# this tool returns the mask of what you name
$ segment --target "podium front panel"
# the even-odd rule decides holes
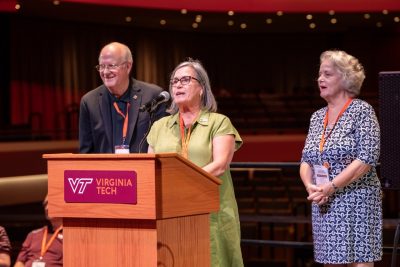
[[[50,178],[48,182],[49,190],[49,212],[52,217],[92,218],[112,218],[135,219],[156,219],[156,208],[155,171],[154,160],[140,159],[133,160],[128,158],[115,160],[107,159],[80,159],[48,159],[48,175]],[[137,204],[92,203],[66,203],[64,200],[64,171],[67,170],[128,171],[135,171],[137,175]]]

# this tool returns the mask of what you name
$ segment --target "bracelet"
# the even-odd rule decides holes
[[[338,188],[332,180],[331,183],[331,184],[335,191],[336,191],[340,188],[339,187]]]

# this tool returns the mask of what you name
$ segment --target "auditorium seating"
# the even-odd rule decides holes
[[[250,92],[240,93],[236,92],[226,93],[217,96],[218,108],[220,112],[228,116],[232,121],[235,127],[243,134],[254,134],[277,133],[281,134],[290,133],[307,133],[310,118],[313,112],[322,107],[326,106],[325,102],[319,95],[317,89],[311,90],[306,88],[295,94],[264,93]],[[362,92],[360,98],[365,100],[373,106],[378,114],[378,99],[377,92]]]
[[[315,108],[311,105],[316,96],[310,96],[299,98],[298,96],[290,95],[255,93],[246,93],[226,95],[217,97],[219,112],[227,115],[242,134],[286,133],[304,133],[307,131],[309,118]]]
[[[237,167],[233,164],[232,175],[241,221],[242,239],[248,239],[269,241],[268,245],[258,245],[243,243],[242,247],[244,259],[247,267],[262,266],[281,267],[300,266],[313,266],[311,241],[312,241],[310,222],[303,219],[310,215],[310,205],[306,198],[307,194],[298,175],[298,166],[279,166]],[[325,105],[323,100],[317,95],[291,95],[256,93],[235,93],[228,96],[217,96],[219,111],[229,116],[242,135],[251,134],[255,135],[264,134],[306,133],[311,113]],[[75,137],[57,134],[55,138],[66,139],[74,139],[70,141],[63,141],[62,149],[55,149],[45,142],[40,143],[40,150],[29,149],[23,154],[19,151],[15,151],[15,144],[13,150],[4,152],[4,163],[12,173],[8,173],[3,169],[3,175],[22,175],[18,162],[25,161],[24,170],[30,174],[46,172],[45,161],[40,158],[43,153],[76,152],[77,145]],[[29,212],[26,221],[15,217],[13,221],[5,221],[3,216],[2,221],[10,230],[16,248],[20,247],[22,237],[29,231],[42,223],[43,217],[37,218]],[[75,127],[71,133],[76,134],[76,126],[78,113],[77,106],[73,105],[68,111],[67,122],[68,127]],[[377,104],[377,96],[373,93],[365,94],[364,98],[378,111]],[[390,245],[393,229],[385,229],[384,236],[384,242]],[[396,203],[397,199],[390,193],[385,194],[386,203]],[[261,220],[242,220],[245,216],[266,216]],[[282,246],[281,241],[305,242],[303,246],[298,246],[293,243]],[[41,215],[39,202],[32,213]],[[29,131],[29,126],[24,125],[23,132]],[[292,222],[281,218],[292,218]],[[386,209],[394,205],[385,205]],[[11,215],[13,207],[9,207]],[[28,140],[33,139],[30,134]],[[24,233],[19,236],[15,233]]]
[[[263,266],[284,267],[321,266],[313,262],[311,226],[309,217],[310,213],[310,204],[305,200],[306,194],[298,174],[298,163],[232,163],[232,177],[239,209],[241,225],[243,257],[247,267]],[[6,227],[12,240],[14,249],[12,257],[15,258],[27,233],[33,229],[40,227],[45,222],[41,202],[23,205],[1,206],[0,224]],[[395,208],[396,199],[393,191],[384,191],[384,215],[393,217],[397,214],[391,214],[387,212],[394,207],[395,212],[399,212]],[[394,228],[387,224],[384,228],[384,245],[391,246],[393,242]],[[381,263],[376,264],[377,267],[390,265],[390,255],[386,252]],[[257,166],[246,167],[242,164],[252,164]],[[280,166],[270,166],[275,164]]]
[[[306,89],[296,90],[297,94],[270,93],[251,91],[221,93],[218,89],[215,90],[216,98],[218,105],[218,112],[222,113],[228,116],[241,134],[280,134],[307,133],[310,117],[314,111],[326,105],[323,99],[320,98],[316,89],[312,90]],[[67,106],[59,113],[55,115],[54,129],[49,129],[44,127],[43,114],[36,112],[31,114],[27,123],[22,125],[9,125],[0,128],[0,141],[46,140],[70,140],[77,139],[78,129],[79,106],[76,102]],[[364,92],[360,98],[364,99],[370,103],[378,113],[378,101],[377,92]]]

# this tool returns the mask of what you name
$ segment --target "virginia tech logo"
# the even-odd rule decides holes
[[[74,194],[83,194],[87,186],[87,185],[92,184],[93,180],[93,178],[68,178],[68,181],[71,188]]]
[[[66,203],[107,203],[130,204],[137,204],[137,173],[133,170],[64,170],[64,199]]]

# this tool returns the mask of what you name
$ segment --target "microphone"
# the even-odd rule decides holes
[[[146,111],[151,112],[160,104],[166,102],[170,99],[170,94],[166,91],[162,91],[158,96],[147,103],[141,106],[139,109],[141,112]]]

